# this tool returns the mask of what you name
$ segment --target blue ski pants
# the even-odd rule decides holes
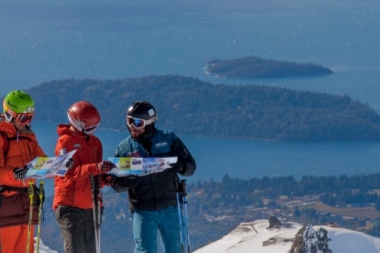
[[[133,215],[133,232],[135,244],[135,249],[134,253],[157,253],[157,230],[160,234],[162,247],[164,253],[177,253],[181,252],[180,231],[178,211],[177,206],[170,206],[163,209],[154,211],[142,210],[134,210]]]

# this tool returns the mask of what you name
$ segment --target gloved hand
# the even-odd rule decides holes
[[[104,162],[100,162],[98,165],[99,170],[101,174],[105,174],[107,173],[114,168],[116,168],[116,165],[113,163],[109,161],[102,161]]]
[[[102,175],[101,175],[103,180],[106,184],[108,186],[113,186],[114,182],[115,183],[117,176],[116,176],[112,174],[104,174]]]
[[[24,180],[29,169],[27,166],[24,166],[20,168],[15,168],[13,171],[13,175],[16,180]]]
[[[72,158],[70,158],[65,165],[68,170],[69,168],[69,170],[73,167],[74,163],[74,159]]]
[[[185,166],[183,162],[179,161],[176,162],[178,163],[172,163],[170,164],[171,168],[167,169],[169,170],[173,173],[183,173],[185,170]]]

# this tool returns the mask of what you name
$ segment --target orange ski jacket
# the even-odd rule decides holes
[[[8,139],[8,145],[6,157],[3,148],[5,140],[4,140],[2,135],[0,135],[0,148],[2,152],[0,150],[0,186],[24,187],[27,188],[27,182],[30,181],[36,182],[34,179],[29,179],[24,181],[16,180],[13,175],[13,169],[22,167],[37,157],[46,156],[42,149],[39,145],[37,141],[36,137],[33,131],[29,129],[20,131],[17,131],[13,124],[5,122],[0,122],[0,132],[5,133]],[[5,191],[0,194],[5,196],[9,196],[13,195],[17,193],[16,191]]]
[[[73,167],[69,170],[67,172],[64,177],[55,176],[55,193],[53,203],[53,208],[54,210],[59,206],[71,206],[84,209],[88,209],[92,208],[92,193],[90,181],[90,175],[99,175],[98,163],[102,161],[103,151],[101,141],[96,137],[92,135],[86,141],[86,136],[79,132],[70,130],[70,125],[60,124],[57,129],[59,137],[56,144],[55,153],[56,156],[76,149],[77,150],[73,157],[74,161]],[[95,181],[97,181],[99,177],[95,177]],[[105,185],[102,181],[101,187]]]

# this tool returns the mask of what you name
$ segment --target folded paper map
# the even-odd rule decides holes
[[[113,174],[119,177],[130,175],[140,175],[142,176],[147,174],[160,172],[166,169],[172,167],[169,165],[177,162],[177,157],[109,157],[108,160],[115,164],[118,167],[113,169],[108,174]]]
[[[61,156],[53,157],[38,157],[33,160],[26,165],[29,169],[26,175],[26,178],[43,178],[55,176],[64,176],[67,171],[66,164],[68,161],[74,154],[77,150],[73,150]]]

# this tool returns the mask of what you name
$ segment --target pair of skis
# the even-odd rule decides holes
[[[34,236],[30,233],[32,232],[33,214],[34,206],[33,207],[34,201],[34,189],[35,185],[34,182],[28,182],[28,193],[30,202],[29,209],[28,231],[27,236],[26,253],[30,253],[30,240],[31,236]],[[36,248],[36,252],[39,253],[40,239],[41,232],[41,228],[43,213],[44,188],[44,181],[40,181],[39,186],[39,192],[38,197],[40,201],[39,200],[38,213],[38,218],[37,237]]]
[[[186,195],[187,195],[186,188],[186,180],[180,180],[177,178],[176,180],[175,178],[177,202],[180,230],[181,252],[184,253],[190,253],[190,240],[188,222],[187,204]]]
[[[100,200],[101,202],[100,182],[100,178],[98,175],[98,180],[95,180],[95,178],[92,174],[90,177],[90,181],[92,194],[93,217],[95,230],[95,235],[96,253],[100,253],[101,251],[101,237],[100,233],[101,223],[101,207]]]

